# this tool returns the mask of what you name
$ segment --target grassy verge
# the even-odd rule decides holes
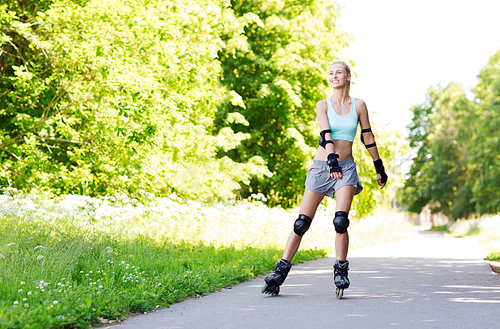
[[[230,205],[204,205],[194,202],[185,202],[174,196],[159,199],[146,195],[141,202],[118,195],[101,198],[92,198],[70,195],[54,198],[20,194],[15,191],[7,191],[0,199],[0,328],[70,328],[87,327],[113,320],[122,319],[132,313],[147,312],[188,298],[207,294],[269,272],[282,254],[283,247],[297,214],[297,210],[270,209],[258,202],[242,202]],[[411,232],[410,225],[404,222],[401,215],[378,214],[365,220],[353,220],[351,226],[351,247],[362,247],[407,237]],[[315,259],[333,251],[334,229],[332,224],[333,210],[321,207],[293,263]]]
[[[492,261],[500,262],[500,251],[495,251],[497,252],[493,252],[488,255],[486,259]]]
[[[32,221],[15,219],[4,220],[0,232],[3,257],[0,262],[0,296],[0,326],[6,328],[82,327],[101,324],[102,319],[122,319],[130,313],[145,312],[191,297],[202,295],[242,282],[269,271],[276,260],[280,258],[282,251],[275,248],[255,248],[250,246],[243,248],[184,243],[159,242],[141,235],[128,240],[117,236],[97,234],[79,229],[52,230]],[[296,262],[322,257],[326,252],[319,250],[306,250],[299,253]]]

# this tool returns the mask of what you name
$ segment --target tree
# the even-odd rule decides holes
[[[315,116],[315,108],[316,102],[327,97],[325,91],[328,87],[326,81],[326,71],[330,63],[337,59],[341,49],[347,45],[347,35],[336,29],[335,23],[338,16],[338,5],[329,1],[318,0],[300,1],[296,0],[278,1],[264,1],[260,0],[244,1],[235,0],[230,2],[238,20],[243,23],[244,33],[236,45],[233,38],[225,41],[227,46],[219,52],[223,70],[222,82],[241,97],[241,103],[229,103],[219,111],[219,127],[224,127],[223,118],[232,113],[240,113],[249,122],[247,126],[231,126],[232,130],[251,135],[236,150],[225,153],[235,161],[243,162],[255,155],[262,157],[273,175],[252,180],[250,185],[241,190],[243,197],[255,192],[261,192],[268,196],[271,205],[279,204],[286,207],[297,204],[300,198],[307,169],[317,144],[319,130]]]
[[[106,1],[91,0],[78,2],[56,1],[45,11],[35,15],[36,23],[19,24],[20,13],[3,14],[2,19],[12,24],[3,29],[15,34],[32,52],[2,55],[3,68],[10,72],[2,81],[5,92],[0,95],[1,113],[2,184],[18,187],[36,186],[66,193],[99,194],[123,191],[134,193],[144,190],[160,194],[176,193],[182,197],[209,200],[232,197],[239,184],[265,172],[262,160],[257,157],[248,158],[245,164],[237,163],[226,157],[214,158],[219,150],[229,150],[248,136],[243,133],[235,133],[229,128],[220,130],[216,136],[212,134],[213,117],[217,108],[226,97],[226,90],[219,85],[220,64],[216,57],[222,45],[220,19],[232,13],[226,1]],[[2,50],[16,42],[2,34]],[[246,123],[240,119],[232,122]]]
[[[500,130],[500,50],[491,56],[488,62],[481,70],[478,76],[478,82],[473,91],[476,96],[476,100],[474,109],[476,114],[476,120],[470,125],[474,133],[471,144],[471,167],[475,176],[479,179],[476,179],[472,189],[477,206],[477,209],[480,214],[488,213],[493,214],[500,212],[500,188],[498,184],[498,178],[500,175],[500,166],[499,162],[500,154],[500,139],[498,133]]]
[[[434,213],[441,212],[452,218],[460,218],[467,217],[475,212],[475,205],[471,195],[473,180],[469,167],[469,143],[472,136],[468,125],[471,119],[473,105],[466,97],[464,91],[457,85],[453,83],[444,88],[429,88],[426,103],[413,108],[414,117],[410,126],[410,133],[409,137],[411,145],[416,151],[417,156],[413,160],[408,179],[405,184],[404,202],[407,206],[409,211],[418,213],[428,204]]]

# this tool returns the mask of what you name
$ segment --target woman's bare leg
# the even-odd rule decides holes
[[[356,189],[354,186],[344,186],[336,191],[336,211],[343,211],[349,213],[352,202]],[[346,260],[348,251],[349,241],[349,236],[347,232],[345,233],[336,233],[335,244],[335,251],[337,260]]]
[[[321,202],[325,195],[318,194],[313,192],[306,189],[302,200],[299,213],[307,216],[313,219],[315,215],[317,208]],[[292,230],[289,236],[285,246],[285,250],[283,255],[283,259],[291,262],[297,251],[301,243],[302,237],[298,235]]]

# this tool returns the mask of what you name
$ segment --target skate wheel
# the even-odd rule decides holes
[[[343,296],[344,289],[340,288],[336,288],[336,297],[339,299],[341,299]]]
[[[278,286],[269,286],[266,282],[263,287],[261,289],[261,293],[266,294],[273,296],[274,296],[278,295],[280,291],[280,287]]]

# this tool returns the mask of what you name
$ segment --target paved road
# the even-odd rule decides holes
[[[281,290],[281,295],[273,297],[261,294],[262,277],[226,290],[197,299],[191,299],[153,313],[134,317],[118,325],[106,327],[123,329],[136,328],[287,328],[500,328],[500,276],[492,272],[488,263],[482,260],[482,255],[475,241],[470,239],[443,238],[438,234],[425,233],[416,238],[349,252],[351,287],[346,291],[342,300],[336,299],[332,279],[333,258],[326,258],[294,266]]]

